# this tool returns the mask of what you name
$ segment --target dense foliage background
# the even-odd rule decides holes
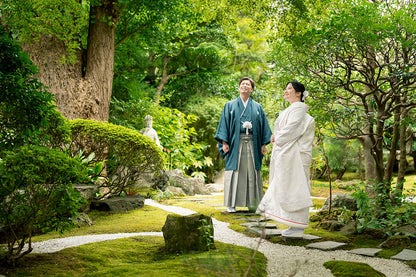
[[[415,123],[416,87],[416,3],[412,0],[355,1],[343,0],[217,0],[160,0],[150,1],[118,0],[67,0],[58,2],[50,0],[5,0],[0,2],[1,43],[0,64],[0,151],[13,149],[23,145],[32,144],[62,149],[69,138],[68,128],[63,117],[99,120],[126,127],[136,135],[144,126],[144,116],[151,115],[162,146],[160,159],[165,170],[179,168],[189,175],[203,178],[210,183],[223,165],[213,140],[223,105],[238,95],[238,82],[243,75],[253,78],[257,84],[252,98],[263,105],[271,128],[279,112],[289,105],[281,97],[287,81],[296,80],[304,83],[311,96],[307,101],[316,123],[316,139],[312,166],[313,178],[342,178],[346,172],[356,172],[366,184],[363,199],[373,199],[378,211],[366,212],[366,220],[379,217],[393,205],[400,205],[403,197],[403,182],[407,174],[416,169],[416,128]],[[264,160],[264,177],[266,181],[271,149],[270,145]]]

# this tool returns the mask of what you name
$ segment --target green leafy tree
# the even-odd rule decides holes
[[[126,40],[134,34],[162,19],[163,15],[181,8],[182,1],[144,1],[140,2],[124,0],[113,1],[103,0],[86,1],[68,0],[59,2],[47,0],[26,1],[22,0],[7,0],[1,2],[0,6],[2,15],[1,22],[18,39],[24,43],[24,48],[30,55],[39,69],[39,80],[47,86],[56,97],[58,109],[68,118],[86,118],[100,120],[108,120],[109,110],[113,80],[114,54],[116,43]],[[116,37],[116,29],[120,24],[126,31],[122,37]],[[136,25],[127,25],[131,18],[135,19]]]
[[[397,149],[405,156],[405,145],[398,142],[406,140],[405,134],[409,127],[407,117],[416,104],[415,86],[416,78],[414,71],[416,65],[415,28],[413,21],[416,5],[397,1],[357,1],[353,3],[349,1],[327,1],[301,1],[302,6],[287,9],[279,19],[287,20],[276,26],[276,41],[274,48],[276,68],[283,68],[295,75],[300,73],[313,90],[314,108],[323,114],[317,116],[330,123],[333,131],[338,137],[346,139],[357,139],[362,142],[367,182],[372,180],[384,186],[374,186],[373,190],[391,194],[392,168]],[[391,117],[394,127],[389,135],[392,139],[391,148],[386,158],[384,154],[384,138],[387,133],[386,122]],[[404,171],[400,172],[396,188],[400,192]],[[284,64],[290,61],[290,67]],[[328,8],[322,9],[325,4]],[[277,35],[282,30],[281,36]]]
[[[233,0],[210,1],[200,0],[174,0],[170,1],[158,0],[147,1],[119,0],[115,1],[103,0],[80,1],[76,0],[67,0],[58,2],[50,0],[5,0],[0,3],[1,23],[15,38],[24,43],[24,50],[28,52],[39,69],[38,78],[55,95],[58,109],[67,119],[84,118],[108,121],[113,82],[115,48],[139,34],[156,43],[158,53],[165,53],[161,57],[163,66],[159,68],[162,73],[160,87],[169,74],[163,74],[164,67],[173,56],[179,54],[188,41],[204,33],[203,27],[215,22],[228,30],[232,30],[232,18],[243,10],[248,11],[260,9],[263,5]],[[150,52],[148,57],[151,61],[154,53]],[[261,3],[265,1],[255,1]]]
[[[186,109],[189,113],[198,115],[196,121],[192,123],[192,125],[196,131],[196,134],[192,136],[192,140],[206,146],[204,147],[202,152],[204,157],[208,157],[212,163],[201,165],[201,169],[206,175],[209,182],[212,182],[215,175],[224,165],[223,160],[219,153],[217,146],[218,142],[214,139],[216,131],[220,118],[223,107],[228,100],[220,97],[207,97],[199,96],[194,98],[187,103]]]
[[[0,151],[14,148],[34,140],[38,140],[41,127],[45,128],[49,125],[47,119],[54,107],[52,102],[54,98],[52,94],[45,90],[41,83],[31,75],[37,72],[27,54],[22,51],[19,45],[15,44],[4,30],[0,27],[0,47],[2,50],[0,54],[0,123]]]
[[[352,172],[356,172],[360,170],[358,168],[359,164],[358,147],[354,146],[352,141],[342,140],[335,138],[328,138],[324,144],[326,149],[325,153],[327,154],[329,162],[329,166],[332,172],[337,174],[335,178],[341,180],[346,171]]]

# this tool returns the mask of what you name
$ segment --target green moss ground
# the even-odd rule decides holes
[[[9,276],[203,276],[241,276],[242,272],[248,267],[247,259],[253,254],[253,250],[215,242],[217,249],[208,252],[172,255],[164,253],[164,242],[162,237],[148,237],[144,236],[94,243],[67,249],[51,254],[29,254],[19,261],[19,267],[13,270],[0,269],[0,273]],[[95,224],[91,226],[85,226],[76,228],[61,235],[54,232],[34,237],[32,241],[41,241],[61,237],[95,234],[103,234],[125,232],[160,232],[169,213],[149,205],[141,209],[133,211],[119,213],[103,212],[92,212],[88,214]],[[187,208],[203,214],[212,216],[221,221],[230,222],[230,229],[252,236],[240,223],[246,222],[240,218],[251,217],[245,214],[235,215],[222,213],[223,209],[216,209],[223,204],[223,195],[211,197],[185,197],[186,201],[182,199],[172,199],[166,200],[161,204],[172,205]],[[348,249],[360,247],[377,247],[382,241],[363,235],[359,235],[352,237],[346,237],[337,232],[331,232],[318,228],[316,223],[311,223],[305,233],[321,236],[323,240],[331,240],[348,243]],[[257,253],[254,267],[248,276],[266,276],[266,259],[261,253]],[[312,195],[319,197],[329,197],[328,183],[324,181],[312,183]],[[271,239],[272,242],[290,245],[305,245],[301,240],[287,240],[278,237]],[[380,257],[388,258],[398,253],[402,249],[391,249],[379,252]],[[416,176],[408,176],[405,188],[411,188],[416,180]],[[314,209],[319,209],[324,203],[324,199],[313,199]],[[348,192],[334,187],[332,192]],[[278,229],[288,228],[283,225],[277,224]],[[416,250],[416,243],[410,249]]]
[[[19,261],[19,266],[12,270],[0,269],[0,273],[9,276],[146,276],[222,276],[243,276],[249,267],[249,260],[253,254],[253,250],[242,247],[233,246],[216,242],[216,249],[208,252],[198,252],[172,255],[164,252],[164,242],[163,237],[153,237],[143,236],[93,243],[65,249],[56,253],[46,254],[29,254]],[[255,263],[247,276],[266,276],[266,260],[263,254],[256,253]]]
[[[362,277],[367,276],[378,277],[382,277],[386,275],[374,269],[370,266],[364,263],[355,262],[337,261],[330,261],[323,264],[325,267],[331,270],[331,273],[336,277]]]
[[[69,232],[66,232],[62,234],[55,232],[33,237],[33,241],[41,241],[55,238],[72,236],[96,234],[126,233],[137,232],[161,232],[167,216],[170,213],[157,208],[149,206],[145,206],[141,209],[119,213],[107,212],[101,212],[93,211],[88,215],[93,222],[93,226],[84,226],[75,228]]]

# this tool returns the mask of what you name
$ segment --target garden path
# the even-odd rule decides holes
[[[267,271],[269,276],[283,276],[318,277],[333,276],[330,271],[323,266],[323,262],[334,260],[340,260],[366,263],[389,277],[407,277],[416,276],[416,272],[402,262],[396,260],[371,257],[367,257],[350,253],[346,250],[324,251],[297,246],[289,246],[277,244],[258,238],[249,237],[228,228],[228,223],[213,219],[214,229],[214,240],[222,242],[242,246],[254,249],[257,249],[267,257],[268,261]],[[148,233],[132,233],[110,234],[80,236],[48,240],[48,241],[34,243],[34,253],[38,253],[55,252],[65,248],[77,246],[88,243],[115,239],[127,237],[148,235],[153,236],[163,236],[162,232],[150,232]],[[147,198],[145,204],[159,208],[164,210],[182,215],[187,215],[195,213],[194,211],[179,207],[163,205]]]

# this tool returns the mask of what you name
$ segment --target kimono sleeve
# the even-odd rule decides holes
[[[292,110],[288,116],[285,126],[274,134],[275,138],[275,145],[282,147],[286,144],[295,140],[296,140],[303,135],[305,126],[305,120],[306,110],[300,107]]]
[[[223,146],[222,141],[229,143],[229,131],[230,133],[229,126],[229,121],[230,119],[228,115],[228,104],[226,104],[223,109],[220,120],[215,137],[215,138],[218,142],[218,148],[220,153],[223,158],[228,154],[223,151]]]
[[[268,123],[268,121],[266,117],[266,115],[263,109],[261,107],[261,114],[262,130],[261,145],[265,145],[269,144],[271,140],[272,132]]]

